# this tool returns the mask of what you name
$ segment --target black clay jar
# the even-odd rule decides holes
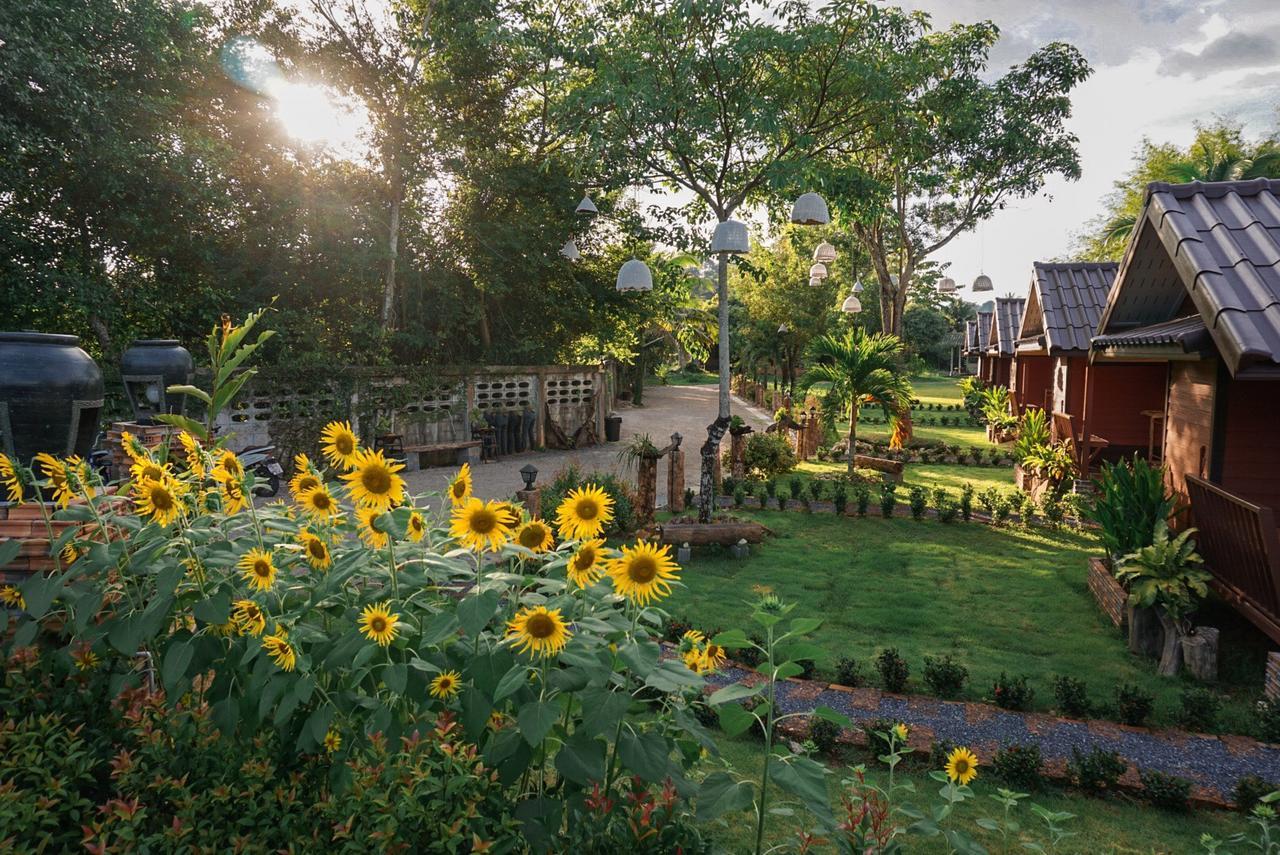
[[[194,371],[194,364],[190,353],[175,340],[163,339],[135,340],[122,356],[121,368],[123,381],[135,418],[140,422],[149,422],[158,413],[182,413],[187,395],[170,395],[166,393],[167,386],[190,384]]]
[[[37,453],[45,452],[59,456],[74,454],[87,457],[93,445],[103,404],[104,388],[101,369],[81,347],[77,336],[23,332],[0,332],[0,449],[27,465]]]

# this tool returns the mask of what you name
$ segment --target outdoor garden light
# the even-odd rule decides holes
[[[823,263],[815,262],[809,269],[809,277],[812,279],[824,279],[829,275],[827,267]]]
[[[575,209],[575,213],[588,216],[594,216],[599,214],[599,210],[587,194],[584,196]]]
[[[559,252],[562,256],[571,261],[576,261],[581,258],[581,254],[574,240],[570,239],[563,246]]]
[[[818,244],[814,249],[813,258],[814,262],[820,262],[826,264],[836,261],[837,253],[835,247],[830,243],[825,241]]]
[[[778,327],[777,332],[779,334],[785,334],[789,332],[789,326],[784,322]]]
[[[823,281],[822,278],[816,277],[811,276],[808,281],[809,287],[820,287]]]
[[[822,197],[815,193],[809,192],[800,196],[794,203],[790,217],[790,223],[804,225],[825,225],[831,222],[827,206]]]
[[[860,301],[853,293],[842,302],[841,311],[845,313],[852,314],[860,312],[862,309]]]
[[[938,290],[942,293],[952,293],[956,291],[956,283],[951,277],[944,277],[938,284]]]
[[[530,463],[522,467],[519,472],[524,482],[524,487],[526,491],[533,490],[538,471],[534,465]]]
[[[972,286],[972,290],[976,292],[987,292],[993,290],[993,284],[991,278],[983,274],[979,274],[975,279]]]
[[[715,228],[710,248],[711,253],[744,254],[750,249],[748,232],[745,223],[730,219],[718,223]]]
[[[652,275],[650,270],[644,262],[633,258],[622,265],[617,275],[616,290],[621,291],[635,290],[640,291],[651,291],[653,287]]]
[[[855,282],[852,290],[854,294],[861,294],[864,290],[864,286],[859,282]]]

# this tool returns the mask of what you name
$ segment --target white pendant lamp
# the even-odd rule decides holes
[[[805,225],[825,225],[831,222],[827,206],[824,199],[816,193],[808,192],[799,196],[793,205],[789,221],[794,224]]]
[[[581,254],[574,240],[570,239],[563,246],[559,252],[562,256],[571,261],[576,261],[581,258]]]
[[[864,292],[864,287],[860,282],[856,282],[852,290],[854,294],[860,294]]]
[[[711,253],[746,254],[750,248],[748,232],[746,224],[735,220],[729,219],[718,223],[715,228],[710,248]]]
[[[845,313],[852,314],[859,313],[862,309],[860,301],[853,293],[842,302],[841,311]]]
[[[822,285],[823,281],[822,277],[809,277],[808,283],[810,287],[818,287]]]
[[[973,292],[988,292],[993,290],[993,284],[991,278],[983,274],[979,274],[975,279],[972,286]]]
[[[813,253],[813,261],[828,264],[835,261],[837,256],[835,247],[831,244],[825,241],[818,244]]]
[[[829,275],[827,267],[823,264],[819,262],[815,262],[809,269],[809,277],[812,279],[824,279]]]
[[[651,291],[653,287],[652,275],[650,270],[644,262],[634,258],[622,264],[617,276],[616,287],[617,291]]]
[[[574,212],[581,215],[594,216],[600,213],[598,209],[588,195],[584,195]]]
[[[789,332],[789,326],[784,322],[778,327],[777,332],[779,334],[785,334]]]
[[[942,293],[954,293],[956,290],[956,284],[953,278],[945,277],[938,282],[938,290]]]

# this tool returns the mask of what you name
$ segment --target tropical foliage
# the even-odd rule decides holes
[[[1153,466],[1136,454],[1132,460],[1117,463],[1103,462],[1099,477],[1095,480],[1096,491],[1086,510],[1091,519],[1098,524],[1103,544],[1112,560],[1117,560],[1150,545],[1159,524],[1168,520],[1174,512],[1176,502],[1166,489],[1163,468]]]
[[[1159,605],[1175,620],[1185,618],[1207,594],[1210,575],[1203,567],[1203,558],[1195,551],[1194,528],[1189,528],[1172,536],[1165,521],[1161,520],[1156,523],[1150,544],[1123,557],[1117,566],[1116,577],[1127,583],[1131,603],[1138,606]]]

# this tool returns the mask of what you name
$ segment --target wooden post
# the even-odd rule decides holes
[[[673,512],[680,512],[685,510],[684,481],[685,454],[681,449],[675,448],[669,453],[668,464],[667,490],[668,494],[668,509]]]
[[[1194,635],[1183,636],[1181,640],[1184,664],[1194,677],[1203,682],[1216,682],[1218,674],[1219,629],[1211,627],[1197,626]]]
[[[516,500],[523,504],[528,512],[531,519],[541,519],[541,513],[540,501],[541,495],[541,488],[535,488],[531,490],[521,490],[516,492]]]
[[[639,459],[637,466],[637,513],[638,523],[643,526],[653,522],[656,499],[656,482],[658,457],[650,456],[644,456]]]
[[[731,473],[735,481],[742,481],[745,477],[745,456],[746,432],[741,433],[731,433],[730,453],[731,461]]]

